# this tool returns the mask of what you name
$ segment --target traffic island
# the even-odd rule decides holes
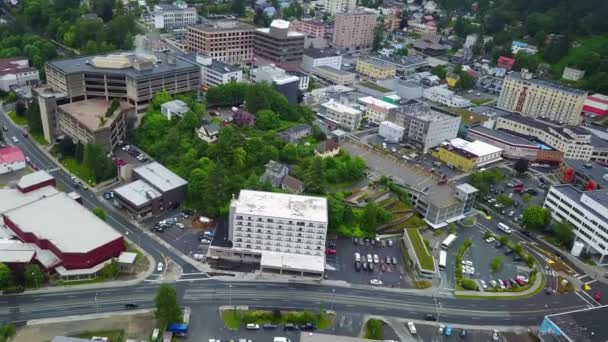
[[[279,307],[271,310],[264,309],[260,310],[253,309],[246,306],[224,306],[220,308],[220,315],[226,326],[230,329],[235,330],[246,327],[249,329],[259,329],[263,328],[270,329],[276,329],[281,325],[286,329],[292,326],[296,329],[304,330],[308,329],[313,330],[325,330],[332,326],[335,316],[335,312],[321,309],[314,311],[305,310],[301,311],[281,310]]]

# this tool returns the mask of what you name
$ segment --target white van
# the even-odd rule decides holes
[[[355,260],[356,262],[360,262],[361,261],[361,257],[359,253],[357,251],[355,254]]]
[[[285,337],[274,337],[274,338],[273,342],[290,342],[290,339]]]

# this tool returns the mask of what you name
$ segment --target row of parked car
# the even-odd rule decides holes
[[[287,323],[283,325],[283,330],[288,331],[294,331],[298,330],[305,331],[315,331],[317,328],[314,323],[305,323],[300,325],[293,323]],[[247,330],[258,330],[261,328],[267,330],[273,330],[279,327],[277,324],[269,323],[265,323],[261,325],[254,323],[249,323],[245,326]]]
[[[131,145],[124,145],[120,147],[124,152],[128,153],[131,157],[133,157],[142,162],[146,162],[150,159],[147,157],[142,153],[135,147]]]

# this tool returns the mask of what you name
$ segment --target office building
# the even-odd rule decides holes
[[[608,313],[608,305],[594,307],[587,307],[577,310],[546,315],[543,320],[540,327],[538,336],[541,342],[601,342],[605,341],[608,334],[608,327],[605,323],[605,318]]]
[[[119,203],[121,208],[123,208],[137,220],[141,220],[176,208],[186,199],[187,185],[186,181],[156,161],[155,162],[136,167],[132,170],[132,182],[119,187],[114,190],[115,200]]]
[[[258,263],[263,272],[277,273],[321,278],[324,272],[325,264],[325,243],[328,223],[327,202],[326,198],[246,190],[241,190],[237,198],[233,199],[230,204],[228,240],[232,242],[232,246],[228,247],[213,245],[208,249],[208,256],[212,258],[225,259],[236,261]]]
[[[193,63],[165,54],[148,54],[121,53],[105,55],[93,56],[83,56],[48,62],[46,66],[47,85],[34,89],[39,101],[44,135],[47,141],[55,141],[57,126],[57,106],[90,99],[110,101],[114,99],[125,101],[135,109],[135,113],[139,114],[145,112],[154,94],[160,91],[166,91],[173,94],[198,91],[200,86],[200,68]],[[133,114],[126,119],[136,121]]]
[[[134,107],[123,101],[117,102],[118,106],[109,116],[108,111],[112,109],[112,103],[101,98],[92,99],[69,103],[57,106],[56,115],[56,124],[57,131],[65,134],[71,138],[74,142],[78,142],[84,145],[91,143],[101,146],[105,151],[109,152],[113,151],[126,136],[126,117],[130,115],[134,115]]]
[[[39,71],[35,68],[30,66],[28,59],[24,57],[10,57],[6,58],[0,58],[0,89],[5,92],[10,91],[12,86],[36,85],[39,81]]]
[[[480,168],[487,165],[497,162],[501,160],[502,149],[480,141],[469,142],[460,138],[456,138],[443,143],[433,151],[433,155],[441,161],[458,169],[467,172],[471,171],[476,168]]]
[[[430,149],[439,146],[442,142],[456,138],[461,120],[460,116],[423,104],[419,103],[397,108],[394,115],[388,120],[405,128],[404,136],[404,140],[411,142],[418,146],[425,153]]]
[[[288,30],[302,33],[309,37],[316,38],[327,38],[331,35],[332,25],[331,23],[315,20],[299,20],[297,19],[292,21]]]
[[[396,68],[394,65],[390,64],[378,59],[366,59],[358,58],[356,65],[356,71],[361,74],[367,76],[371,77],[375,79],[384,79],[396,76]]]
[[[581,121],[581,114],[586,99],[588,95],[586,91],[568,87],[552,82],[533,78],[532,74],[523,68],[521,73],[513,73],[509,74],[505,77],[502,89],[497,103],[497,107],[527,116],[548,119],[558,122],[574,125],[578,125]]]
[[[565,125],[538,120],[533,118],[516,114],[502,116],[497,119],[495,128],[532,138],[553,149],[563,152],[563,157],[567,159],[590,160],[594,160],[593,155],[595,149],[602,149],[607,145],[589,131],[577,126]],[[597,148],[593,146],[598,144]]]
[[[356,79],[356,74],[354,73],[338,69],[328,66],[321,66],[313,68],[312,74],[318,78],[323,85],[347,85],[355,83]]]
[[[394,111],[398,108],[398,106],[382,100],[370,96],[358,98],[358,102],[363,104],[365,107],[365,116],[369,122],[379,124],[387,119],[391,114]]]
[[[214,59],[210,56],[202,54],[196,54],[192,53],[182,57],[200,66],[201,70],[201,85],[207,88],[232,82],[242,82],[242,69],[232,64],[228,64],[216,59]]]
[[[467,129],[466,136],[468,140],[478,140],[490,144],[503,150],[502,157],[512,159],[524,159],[535,162],[559,162],[563,156],[563,152],[554,149],[535,140],[517,135],[501,130],[495,130],[482,126],[478,125]]]
[[[341,69],[342,61],[342,57],[336,50],[330,49],[320,49],[310,48],[305,50],[302,57],[302,61],[301,66],[304,71],[308,72],[312,72],[315,67],[328,66],[337,69]]]
[[[180,6],[173,4],[156,4],[152,13],[151,14],[154,29],[182,29],[189,25],[193,25],[197,23],[198,19],[198,14],[196,8],[189,8],[186,6]]]
[[[233,64],[236,63],[245,63],[253,61],[254,39],[254,31],[256,27],[236,20],[231,20],[222,19],[218,20],[204,20],[203,24],[187,26],[186,41],[186,47],[189,52],[201,53],[221,62]]]
[[[608,189],[608,166],[592,162],[587,162],[579,160],[565,159],[561,161],[559,168],[556,172],[556,176],[562,184],[571,184],[577,188],[582,190],[589,191],[599,189]]]
[[[450,107],[461,108],[468,107],[473,105],[469,100],[461,96],[457,95],[452,91],[445,86],[435,86],[424,89],[423,94],[424,98],[430,101],[434,102],[443,106]]]
[[[544,203],[544,207],[550,209],[552,218],[560,222],[568,222],[574,227],[575,239],[573,247],[571,251],[572,255],[578,256],[583,252],[600,257],[597,261],[598,265],[605,265],[608,261],[604,259],[608,254],[608,189],[604,189],[591,191],[582,191],[569,184],[564,185],[551,186]]]
[[[322,0],[323,7],[323,11],[331,15],[335,15],[343,12],[347,12],[353,10],[357,7],[357,0]]]
[[[271,83],[273,87],[287,98],[288,102],[294,104],[299,102],[301,92],[300,87],[300,77],[293,74],[288,73],[283,69],[271,64],[256,68],[251,71],[251,75],[253,82],[260,82],[265,81]],[[308,78],[305,74],[301,76]]]
[[[400,142],[404,134],[404,128],[400,126],[389,121],[382,121],[379,126],[378,134],[386,141],[390,143],[396,143]]]
[[[341,103],[331,99],[329,101],[322,104],[321,106],[319,115],[326,119],[337,126],[336,128],[340,128],[349,131],[354,131],[359,127],[362,117],[362,112],[346,104]]]
[[[375,13],[357,10],[352,12],[344,13],[337,13],[335,16],[333,38],[333,46],[337,48],[342,48],[354,50],[370,49],[373,45],[374,35],[374,31],[376,24],[377,15]]]
[[[299,65],[302,60],[304,50],[305,34],[289,30],[290,23],[284,20],[274,19],[269,28],[259,28],[254,31],[254,51],[256,58],[260,58],[282,66],[289,65],[293,67]]]
[[[7,242],[0,245],[0,261],[16,264],[25,264],[35,262],[48,272],[55,273],[63,280],[75,280],[92,278],[113,258],[119,256],[125,249],[124,239],[119,233],[65,193],[55,190],[55,179],[45,171],[38,171],[21,178],[16,189],[8,188],[0,189],[0,211],[2,215],[5,229],[0,230],[0,234]]]

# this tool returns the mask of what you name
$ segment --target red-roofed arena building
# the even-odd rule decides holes
[[[0,174],[3,174],[23,169],[26,167],[26,162],[25,157],[22,151],[18,147],[14,146],[7,146],[9,147],[0,148]]]
[[[600,94],[595,94],[587,97],[584,103],[583,112],[590,113],[601,116],[608,115],[608,96]]]

